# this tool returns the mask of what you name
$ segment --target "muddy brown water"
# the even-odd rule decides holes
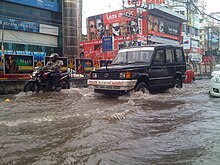
[[[133,93],[128,96],[123,96],[116,98],[110,98],[93,93],[93,88],[73,88],[59,92],[34,94],[30,93],[20,93],[16,95],[10,95],[0,96],[0,164],[37,165],[64,165],[69,164],[84,165],[135,165],[158,164],[189,164],[220,165],[220,98],[211,98],[208,94],[208,90],[209,80],[198,80],[190,84],[184,84],[183,89],[174,89],[161,93],[151,94]],[[9,98],[11,102],[5,102],[5,98]]]

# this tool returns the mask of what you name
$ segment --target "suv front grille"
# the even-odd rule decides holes
[[[118,73],[116,72],[108,72],[110,73],[106,72],[102,72],[104,73],[97,73],[98,75],[97,74],[98,78],[99,79],[118,79]]]

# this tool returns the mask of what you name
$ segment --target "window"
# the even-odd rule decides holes
[[[166,61],[167,63],[171,63],[175,62],[173,49],[167,49],[166,52]]]
[[[154,60],[154,64],[161,64],[165,63],[165,57],[164,50],[157,50]]]
[[[183,57],[183,53],[181,49],[176,49],[176,55],[175,53],[176,58],[176,62],[183,62],[184,61]]]

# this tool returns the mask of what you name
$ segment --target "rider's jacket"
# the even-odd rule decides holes
[[[49,70],[56,72],[60,72],[61,70],[62,64],[63,66],[63,61],[62,60],[58,60],[54,62],[52,61],[48,61],[45,67]]]

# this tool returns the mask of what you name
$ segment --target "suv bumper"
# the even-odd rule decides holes
[[[135,87],[137,80],[98,80],[90,79],[89,78],[88,83],[90,86],[94,86],[96,88],[94,89],[105,90],[109,90],[113,91],[111,90],[122,91],[127,91],[133,89]]]

